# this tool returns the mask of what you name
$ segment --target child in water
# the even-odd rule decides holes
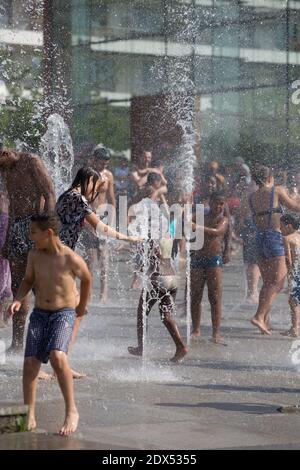
[[[210,210],[204,219],[204,228],[193,223],[193,229],[203,229],[204,233],[204,246],[199,250],[195,250],[191,252],[191,307],[192,323],[193,329],[190,338],[195,339],[201,336],[200,324],[201,318],[201,305],[205,284],[207,284],[208,292],[208,296],[211,308],[212,327],[212,342],[225,345],[220,333],[220,328],[222,312],[222,276],[223,254],[223,246],[224,238],[228,230],[229,222],[228,217],[224,215],[225,210],[226,200],[222,193],[213,193],[210,197]]]
[[[173,318],[174,306],[174,302],[177,291],[177,283],[176,274],[172,265],[171,260],[173,242],[173,238],[163,238],[160,240],[150,240],[148,257],[149,261],[149,266],[147,276],[150,281],[150,287],[146,292],[142,291],[140,297],[137,314],[137,329],[138,347],[128,347],[129,353],[138,356],[142,356],[143,352],[143,310],[144,302],[146,302],[146,314],[147,318],[154,305],[158,302],[162,322],[166,327],[175,344],[176,348],[175,355],[171,358],[171,362],[176,363],[180,363],[188,351],[181,337],[177,324]]]
[[[35,304],[28,327],[23,370],[23,387],[24,401],[29,407],[27,429],[31,430],[36,427],[35,410],[35,400],[38,375],[42,363],[47,363],[49,359],[56,375],[65,401],[65,420],[58,434],[65,436],[71,434],[77,430],[79,416],[74,399],[73,379],[67,356],[70,342],[75,333],[74,324],[85,315],[91,287],[91,276],[83,259],[71,249],[63,244],[59,238],[59,220],[56,215],[46,214],[31,217],[30,238],[36,246],[29,252],[25,276],[14,300],[9,309],[9,315],[18,314],[22,301],[34,286],[35,294]],[[77,277],[80,281],[80,297],[78,302],[75,281]]]
[[[300,233],[298,232],[300,225],[300,221],[288,214],[281,217],[280,221],[281,223],[281,230],[284,236],[284,243],[286,259],[286,263],[288,272],[289,298],[289,302],[291,313],[291,327],[289,330],[282,333],[283,336],[298,337],[300,307]]]

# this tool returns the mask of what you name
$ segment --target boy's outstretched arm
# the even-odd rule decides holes
[[[21,304],[23,300],[31,290],[34,284],[34,277],[33,254],[31,250],[28,255],[25,275],[21,283],[16,296],[15,297],[13,303],[9,306],[8,311],[8,316],[11,316],[20,310]]]

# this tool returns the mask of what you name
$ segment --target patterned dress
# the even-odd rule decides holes
[[[79,237],[79,235],[84,225],[84,219],[93,212],[86,199],[82,194],[74,190],[68,190],[59,197],[56,206],[56,211],[61,223],[60,238],[63,243],[74,250]]]

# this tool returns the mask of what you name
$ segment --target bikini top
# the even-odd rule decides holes
[[[249,198],[249,202],[252,214],[255,217],[263,216],[268,215],[269,217],[268,222],[268,226],[270,227],[271,226],[271,222],[272,214],[278,213],[282,215],[284,211],[282,206],[280,204],[278,207],[274,208],[273,206],[274,202],[275,188],[273,185],[270,195],[270,206],[268,210],[267,210],[256,212],[254,208],[252,200],[253,194],[251,194]]]

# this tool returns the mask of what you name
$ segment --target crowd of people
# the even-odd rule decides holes
[[[24,402],[29,406],[28,429],[35,429],[35,397],[38,378],[46,375],[40,370],[42,364],[50,361],[64,398],[66,413],[60,435],[69,435],[76,430],[79,416],[74,399],[73,379],[82,376],[70,367],[68,357],[82,321],[87,312],[95,267],[100,269],[100,300],[104,305],[108,298],[109,238],[120,240],[117,250],[129,248],[134,254],[134,265],[131,289],[142,288],[137,310],[137,346],[128,346],[128,353],[139,356],[143,355],[143,340],[144,322],[154,305],[158,303],[161,318],[174,343],[176,349],[171,361],[179,364],[189,352],[174,318],[177,288],[176,260],[189,256],[192,330],[190,339],[195,340],[201,336],[201,306],[205,284],[207,285],[212,321],[212,341],[217,344],[225,344],[221,334],[223,265],[229,263],[236,254],[237,246],[242,246],[247,283],[246,302],[257,306],[257,310],[250,322],[264,334],[271,335],[270,313],[273,302],[288,280],[291,327],[282,334],[293,337],[298,337],[300,294],[300,223],[297,215],[300,211],[300,171],[278,171],[257,163],[250,168],[241,157],[225,167],[215,161],[197,166],[194,173],[194,188],[192,194],[174,190],[162,161],[153,158],[151,151],[145,149],[137,165],[130,166],[125,156],[120,156],[119,165],[112,168],[110,151],[101,144],[92,149],[85,159],[85,165],[78,169],[69,188],[56,198],[53,183],[41,159],[37,156],[4,148],[0,148],[0,173],[3,183],[0,199],[0,326],[6,326],[9,316],[13,318],[12,344],[8,351],[13,353],[22,351],[26,318],[28,313],[30,291],[34,296],[34,308],[30,316],[26,340],[23,379]],[[167,230],[157,239],[141,230],[130,234],[124,233],[116,223],[120,209],[120,196],[126,196],[128,201],[128,224],[138,222],[141,207],[150,216],[154,205],[166,222]],[[177,237],[179,222],[184,225],[185,202],[192,203],[192,229],[204,233],[204,244],[187,254],[186,245],[189,237]],[[200,225],[196,216],[198,204],[204,205],[204,222]],[[181,208],[180,218],[170,212],[170,207],[175,201]],[[141,276],[146,276],[148,283],[141,286]],[[6,310],[12,293],[13,301]],[[79,292],[76,286],[76,279],[79,283]]]

